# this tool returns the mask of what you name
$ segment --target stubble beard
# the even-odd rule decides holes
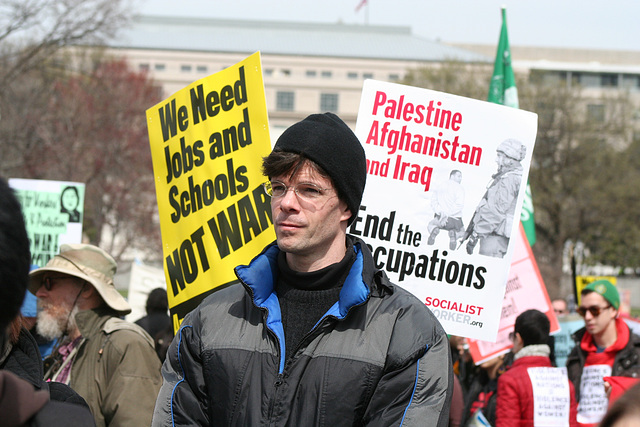
[[[67,306],[62,307],[39,303],[39,309],[37,317],[37,322],[36,329],[39,335],[46,339],[51,340],[57,339],[62,337],[70,331],[74,330],[76,327],[75,317],[78,312],[78,308],[75,304],[71,309]]]

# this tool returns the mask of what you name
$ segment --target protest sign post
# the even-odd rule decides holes
[[[67,243],[80,243],[82,239],[82,219],[84,200],[85,184],[76,182],[42,180],[20,179],[13,178],[8,181],[9,185],[15,190],[17,197],[21,204],[30,245],[31,261],[32,266],[42,267],[59,252],[60,245]]]
[[[355,132],[366,150],[368,172],[367,183],[359,215],[349,229],[350,233],[361,237],[371,246],[377,267],[386,271],[395,282],[409,290],[428,306],[440,320],[448,333],[491,341],[496,338],[506,281],[514,246],[512,237],[516,234],[537,127],[537,116],[532,113],[495,104],[424,89],[389,83],[367,80],[364,85]],[[475,215],[481,206],[497,202],[489,197],[499,172],[497,148],[508,140],[522,148],[517,172],[512,175],[511,201],[495,204],[504,213],[500,220],[506,248],[502,256],[488,256],[460,247],[462,235],[472,221],[488,221],[487,217]],[[454,193],[462,196],[446,203],[458,205],[459,213],[444,214],[435,206]],[[487,234],[473,234],[480,242],[480,253]],[[434,233],[435,228],[441,229],[441,234]]]
[[[196,306],[207,294],[236,281],[233,267],[249,260],[276,237],[273,230],[269,197],[263,191],[262,184],[265,180],[261,172],[261,159],[271,151],[264,87],[259,53],[255,53],[237,64],[193,83],[146,111],[162,236],[164,264],[170,310],[176,330],[184,316]]]

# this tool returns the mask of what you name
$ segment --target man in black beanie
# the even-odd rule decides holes
[[[439,322],[417,298],[391,283],[384,272],[376,269],[370,250],[362,240],[347,234],[347,227],[357,216],[366,180],[366,161],[363,147],[348,126],[335,114],[314,114],[288,128],[279,138],[271,154],[264,159],[265,191],[271,198],[272,217],[277,239],[248,264],[235,268],[240,284],[213,293],[186,317],[168,352],[163,369],[164,383],[157,400],[153,426],[219,425],[336,426],[366,425],[447,426],[453,381],[448,340]]]

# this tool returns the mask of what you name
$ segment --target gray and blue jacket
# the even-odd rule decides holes
[[[442,327],[426,306],[408,292],[390,283],[385,273],[375,269],[371,253],[363,241],[354,238],[355,260],[341,290],[339,299],[305,336],[290,358],[285,360],[285,342],[278,299],[274,289],[278,274],[277,259],[279,250],[276,244],[270,245],[248,265],[235,268],[240,283],[213,293],[185,318],[168,351],[162,372],[164,380],[155,408],[153,426],[341,426],[447,426],[453,384],[449,342]]]

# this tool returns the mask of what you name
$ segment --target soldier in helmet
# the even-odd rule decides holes
[[[473,229],[466,247],[468,253],[472,254],[476,245],[480,243],[479,254],[502,258],[506,254],[513,222],[516,205],[521,183],[523,170],[521,162],[526,153],[526,148],[520,141],[513,139],[507,139],[498,146],[496,161],[498,165],[498,171],[493,176],[487,187],[487,191],[477,207],[472,221]]]

